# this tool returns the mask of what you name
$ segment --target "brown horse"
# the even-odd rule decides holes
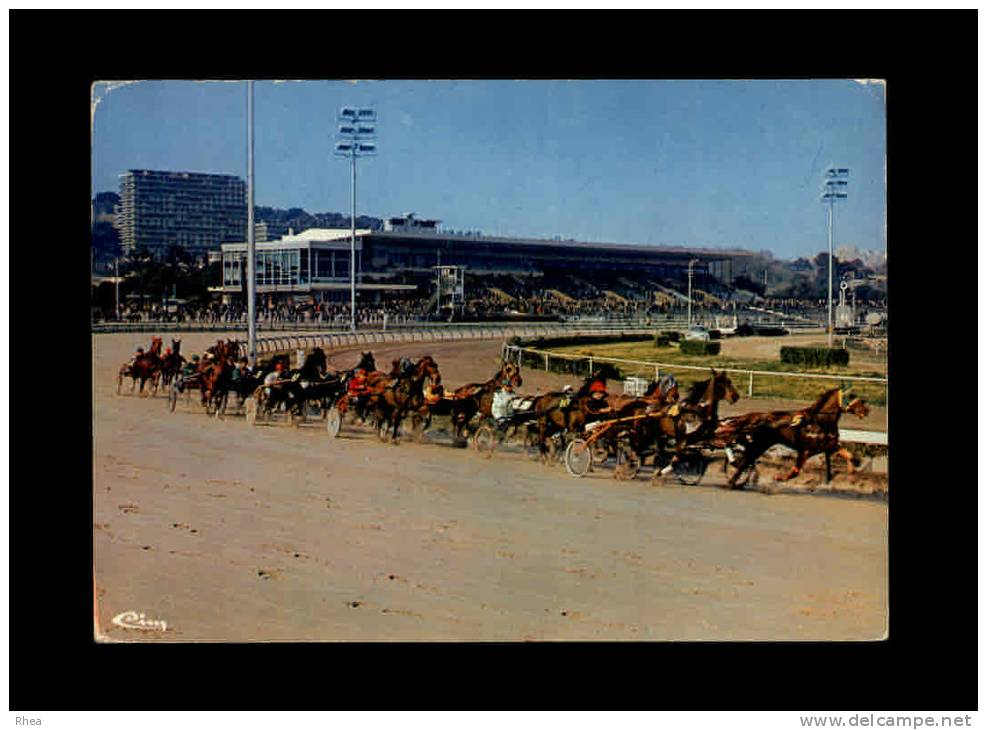
[[[198,371],[199,375],[199,385],[202,397],[202,405],[206,407],[207,411],[217,398],[221,398],[227,384],[231,377],[235,361],[240,349],[237,340],[218,340],[216,345],[207,349],[206,355],[200,362]]]
[[[121,391],[123,378],[128,377],[132,378],[131,391],[132,393],[138,381],[140,382],[140,394],[144,394],[144,386],[147,381],[151,379],[154,394],[156,393],[162,367],[164,363],[161,357],[163,342],[161,337],[152,337],[151,345],[146,353],[137,358],[131,363],[127,363],[121,366],[118,375],[118,395]]]
[[[652,381],[643,395],[638,397],[626,395],[613,396],[610,400],[610,406],[620,416],[627,408],[644,403],[651,405],[653,410],[679,401],[680,395],[677,381],[673,377],[666,375],[660,379]]]
[[[709,438],[719,422],[718,415],[719,402],[725,399],[733,404],[741,397],[725,372],[718,372],[711,368],[712,377],[704,381],[694,382],[688,395],[679,402],[658,406],[653,402],[642,399],[625,407],[618,412],[618,418],[636,415],[649,415],[636,422],[631,431],[631,442],[635,451],[639,453],[653,443],[656,447],[654,480],[671,472],[682,458],[686,447]],[[668,441],[673,441],[675,451],[669,463],[663,469],[657,469],[663,445]]]
[[[597,383],[605,387],[606,378],[603,372],[598,370],[585,379],[579,390],[575,392],[553,391],[537,397],[532,407],[537,420],[539,449],[543,460],[547,460],[549,455],[548,440],[559,433],[572,434],[581,432],[587,423],[594,422],[613,414],[613,406],[620,396],[598,394],[591,390]]]
[[[393,377],[377,378],[372,385],[367,384],[371,394],[368,408],[373,408],[377,418],[378,428],[383,435],[385,426],[391,431],[390,439],[392,443],[397,443],[399,427],[406,414],[420,409],[424,402],[424,385],[427,378],[431,387],[440,386],[441,376],[437,364],[430,355],[425,355],[408,371]]]
[[[453,401],[451,405],[451,413],[454,429],[458,433],[464,429],[478,413],[485,418],[490,418],[494,394],[498,389],[505,387],[512,389],[521,387],[524,383],[520,373],[520,367],[512,363],[503,362],[500,369],[489,380],[482,383],[469,383],[459,388],[453,392]]]
[[[734,464],[736,470],[727,481],[726,489],[736,489],[738,477],[756,464],[757,459],[773,445],[783,445],[797,451],[796,463],[789,472],[776,475],[778,481],[788,481],[799,474],[808,458],[821,453],[825,455],[827,483],[831,478],[831,456],[835,454],[846,460],[849,474],[860,461],[839,444],[839,418],[845,411],[863,419],[870,411],[863,399],[854,398],[843,407],[843,392],[839,387],[825,391],[809,408],[793,411],[756,412],[724,420],[715,433],[715,438],[727,447],[738,444],[743,446],[743,453]]]
[[[170,382],[181,370],[185,362],[185,358],[180,354],[181,346],[181,338],[172,339],[171,352],[164,356],[161,371],[162,385],[167,386]]]

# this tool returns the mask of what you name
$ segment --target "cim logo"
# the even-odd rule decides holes
[[[112,623],[123,628],[150,631],[167,631],[167,624],[164,620],[148,619],[145,614],[134,611],[126,611],[112,618]]]

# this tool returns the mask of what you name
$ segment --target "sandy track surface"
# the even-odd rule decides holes
[[[882,500],[821,494],[730,492],[710,487],[650,486],[646,479],[621,483],[602,471],[574,480],[562,468],[531,463],[519,454],[498,453],[487,462],[470,450],[437,444],[382,445],[370,432],[346,425],[341,438],[330,440],[319,421],[294,428],[280,423],[249,428],[241,417],[208,420],[196,404],[168,413],[165,397],[116,396],[116,370],[140,338],[134,335],[94,336],[94,551],[97,628],[104,639],[128,641],[375,640],[574,640],[877,639],[885,633],[887,596],[887,504]],[[449,385],[488,378],[496,367],[499,342],[396,346],[374,352],[381,366],[398,354],[434,354]],[[111,619],[128,610],[168,623],[166,632],[120,628]],[[558,376],[525,371],[525,392],[558,386]],[[199,351],[217,335],[184,335],[185,351]],[[337,366],[352,366],[357,353],[335,355]]]

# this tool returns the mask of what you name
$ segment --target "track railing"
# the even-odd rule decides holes
[[[352,333],[348,332],[325,332],[320,334],[258,337],[257,342],[257,355],[263,355],[317,347],[330,350],[357,345],[370,345],[473,340],[508,339],[513,337],[528,338],[556,335],[634,335],[654,333],[654,327],[633,327],[567,326],[526,324],[522,325],[449,328],[441,326],[409,329]]]
[[[519,362],[522,353],[528,353],[538,356],[545,361],[545,370],[549,369],[551,359],[559,359],[571,361],[583,361],[588,363],[588,370],[592,372],[594,363],[602,362],[629,365],[642,368],[653,368],[656,380],[660,378],[662,371],[677,370],[694,370],[708,372],[710,366],[702,366],[623,359],[584,355],[575,355],[513,345],[505,343],[503,347],[503,355],[505,359]],[[826,380],[833,382],[849,381],[875,383],[887,386],[888,378],[831,374],[801,373],[796,372],[770,371],[724,367],[717,370],[746,376],[748,384],[748,397],[753,397],[753,376],[764,376],[803,379]]]
[[[669,318],[653,317],[649,320],[643,317],[609,318],[590,317],[578,320],[554,322],[521,322],[508,320],[497,322],[454,322],[408,321],[400,323],[389,322],[385,325],[381,322],[359,324],[359,333],[394,332],[429,329],[441,329],[451,333],[493,328],[534,326],[554,328],[559,331],[581,330],[588,328],[619,331],[629,328],[646,328],[653,332],[688,328],[689,323],[685,317],[674,316]],[[90,325],[93,334],[116,333],[203,332],[247,332],[246,321],[183,321],[149,321],[135,322],[97,322]],[[293,322],[289,321],[267,322],[258,321],[258,332],[302,333],[309,332],[316,334],[349,332],[348,326],[326,322],[311,321]],[[786,320],[755,321],[753,326],[780,326],[793,331],[810,331],[821,327],[805,322]]]

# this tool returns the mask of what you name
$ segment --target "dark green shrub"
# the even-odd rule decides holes
[[[668,335],[663,334],[659,334],[654,337],[654,341],[655,347],[666,347],[670,346],[671,341]]]
[[[721,342],[686,340],[682,340],[679,345],[681,353],[689,355],[706,356],[719,354],[721,346]]]
[[[820,347],[801,347],[785,346],[780,349],[780,358],[782,363],[811,367],[847,366],[849,362],[849,351],[844,349]]]
[[[755,328],[749,324],[746,323],[738,325],[735,336],[741,337],[752,336],[755,334]]]
[[[642,342],[650,340],[654,336],[647,334],[621,334],[565,336],[547,338],[540,337],[528,342],[526,346],[533,347],[537,349],[551,349],[560,347],[589,344],[598,344],[614,342]]]
[[[678,342],[681,340],[682,334],[680,331],[670,330],[659,333],[666,337],[672,342]]]
[[[781,327],[755,327],[755,333],[759,336],[784,336],[788,334],[787,330]]]

